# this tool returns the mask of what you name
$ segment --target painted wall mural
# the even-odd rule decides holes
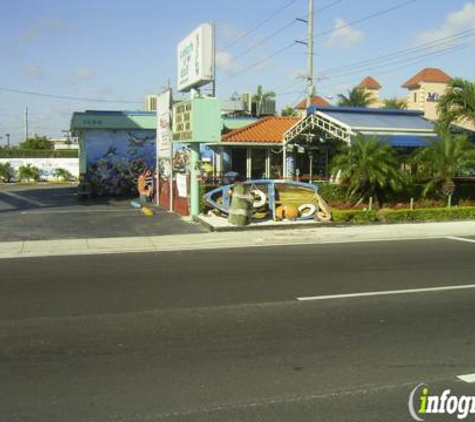
[[[134,129],[135,130],[86,130],[84,136],[84,143],[86,155],[87,179],[93,193],[98,196],[128,196],[137,194],[136,187],[138,175],[146,169],[154,170],[156,165],[156,148],[155,144],[156,130]]]

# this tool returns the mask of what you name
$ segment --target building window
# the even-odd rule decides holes
[[[414,103],[417,103],[417,92],[414,92]]]

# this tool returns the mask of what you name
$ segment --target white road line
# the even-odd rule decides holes
[[[1,193],[7,196],[9,196],[18,200],[32,204],[38,206],[47,206],[46,204],[36,200],[22,196],[22,195],[13,192],[7,191],[2,191]]]
[[[412,289],[400,290],[384,291],[374,292],[354,293],[348,294],[328,295],[308,297],[299,297],[296,299],[300,301],[323,300],[329,300],[338,299],[353,298],[366,297],[381,296],[394,295],[407,294],[418,293],[435,292],[456,290],[471,289],[475,289],[475,285],[470,285],[449,286],[428,288]]]
[[[467,383],[475,383],[475,374],[466,374],[468,375],[463,375],[457,376],[457,378]]]
[[[475,243],[475,239],[469,239],[457,237],[447,237],[447,239],[457,241],[472,243]]]

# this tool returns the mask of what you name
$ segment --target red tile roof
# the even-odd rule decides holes
[[[283,117],[269,116],[242,128],[234,130],[222,136],[222,142],[239,143],[274,143],[278,144],[282,143],[285,133],[300,120],[300,117]]]
[[[312,98],[312,105],[315,106],[330,106],[331,104],[321,97],[315,94]],[[304,110],[307,108],[306,103],[307,105],[306,99],[302,99],[294,108],[294,109],[299,110]]]
[[[372,77],[371,76],[367,76],[369,77],[364,78],[357,87],[357,88],[366,89],[370,89],[377,90],[381,89],[382,86]]]
[[[407,81],[401,86],[404,88],[417,88],[421,82],[442,83],[448,83],[452,78],[448,75],[439,69],[435,68],[425,68]]]

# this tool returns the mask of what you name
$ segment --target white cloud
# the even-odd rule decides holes
[[[340,18],[336,18],[334,27],[332,32],[325,43],[327,47],[335,47],[348,48],[352,47],[360,42],[365,37],[363,32],[348,25],[344,20]]]
[[[37,40],[43,36],[49,33],[59,33],[63,32],[67,30],[67,26],[65,22],[61,19],[57,17],[53,16],[43,16],[34,21],[23,33],[19,36],[18,41],[25,43],[33,42]]]
[[[88,81],[93,79],[97,76],[94,70],[86,67],[87,68],[79,68],[72,71],[72,76],[75,82],[84,81]]]
[[[445,18],[444,21],[440,27],[431,31],[427,31],[420,33],[417,37],[417,44],[428,43],[444,38],[450,37],[462,31],[475,28],[475,3],[466,3],[461,10],[449,13]]]
[[[30,66],[29,66],[25,69],[25,73],[30,76],[38,78],[43,78],[45,75],[45,73],[43,69],[38,66],[32,65]]]
[[[238,63],[236,61],[230,53],[226,51],[222,50],[216,52],[216,65],[218,68],[230,73],[234,73],[238,71],[239,67]]]

